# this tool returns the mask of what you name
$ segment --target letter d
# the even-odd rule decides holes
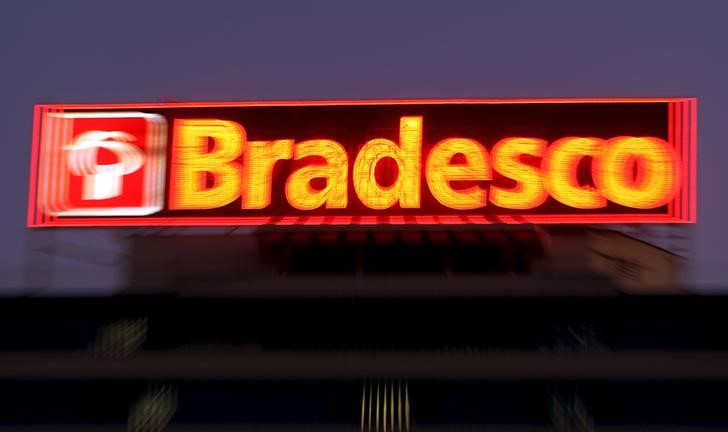
[[[400,122],[400,147],[390,140],[380,138],[368,141],[360,150],[353,167],[353,181],[355,190],[362,203],[372,209],[387,209],[399,202],[401,208],[420,208],[422,126],[422,117],[401,117]],[[398,166],[398,173],[397,178],[391,186],[383,187],[378,183],[375,175],[376,165],[384,158],[392,158]]]

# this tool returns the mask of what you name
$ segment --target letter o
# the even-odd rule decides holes
[[[604,197],[617,204],[638,209],[652,209],[666,204],[674,195],[679,186],[680,175],[674,151],[670,145],[661,139],[650,137],[618,137],[609,140],[602,148],[599,155],[594,161],[592,174],[597,188]],[[633,173],[634,164],[639,161],[636,177]]]

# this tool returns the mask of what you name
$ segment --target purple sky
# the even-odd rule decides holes
[[[721,284],[728,288],[728,262],[722,252],[728,240],[723,221],[728,218],[728,203],[724,197],[728,180],[728,48],[728,4],[725,0],[581,1],[292,1],[43,1],[19,0],[0,3],[0,73],[4,146],[0,181],[5,199],[0,262],[0,292],[15,293],[24,282],[24,263],[37,255],[26,250],[30,240],[43,243],[49,235],[66,243],[113,251],[114,239],[104,232],[28,233],[24,226],[33,104],[44,102],[137,102],[165,100],[247,100],[302,99],[641,96],[697,96],[699,100],[699,205],[693,257],[696,285],[706,290]],[[106,271],[100,264],[79,263],[68,257],[54,260],[56,285],[73,287],[78,273],[96,271],[102,278]]]

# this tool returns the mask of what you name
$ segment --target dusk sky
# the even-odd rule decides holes
[[[578,1],[166,1],[17,1],[0,3],[0,41],[4,151],[0,179],[3,199],[0,294],[20,294],[29,279],[43,282],[43,274],[58,293],[66,289],[105,292],[124,257],[116,239],[122,232],[105,230],[51,232],[25,229],[33,103],[52,103],[325,99],[613,97],[697,96],[699,113],[698,224],[686,232],[695,235],[692,257],[694,286],[703,291],[728,287],[728,261],[723,251],[728,243],[728,201],[726,195],[728,180],[728,4],[727,0]],[[38,250],[55,242],[57,257]]]

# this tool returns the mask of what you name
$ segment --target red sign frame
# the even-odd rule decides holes
[[[43,104],[35,106],[27,226],[32,227],[166,226],[262,226],[329,225],[449,225],[502,223],[507,224],[542,224],[565,223],[569,224],[640,223],[694,223],[696,219],[696,186],[697,100],[693,98],[581,98],[577,99],[486,99],[322,101],[220,102],[193,102],[122,104]],[[666,140],[674,149],[679,158],[681,185],[679,190],[660,212],[584,213],[558,212],[534,214],[514,212],[507,213],[455,212],[448,214],[433,212],[424,209],[420,212],[397,212],[396,208],[376,214],[323,214],[319,213],[305,214],[286,213],[245,215],[237,216],[214,214],[177,215],[173,214],[128,216],[65,216],[48,212],[41,194],[44,184],[52,184],[47,172],[43,171],[42,160],[48,149],[43,147],[44,121],[50,113],[74,113],[184,109],[188,113],[196,110],[217,109],[288,107],[295,108],[318,107],[400,107],[405,111],[414,106],[513,105],[535,105],[543,106],[564,104],[666,104]],[[173,118],[168,117],[170,143]]]

